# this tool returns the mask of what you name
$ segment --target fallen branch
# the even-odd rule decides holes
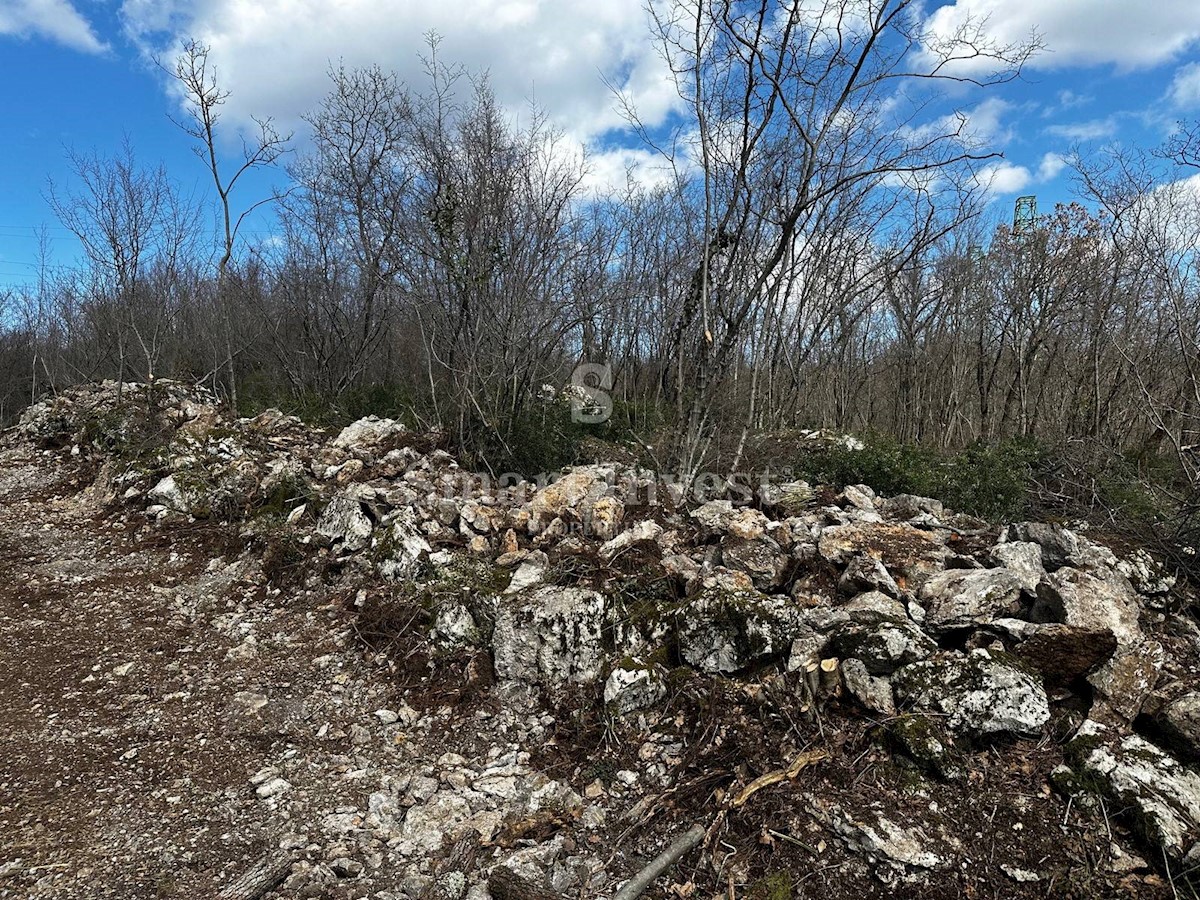
[[[706,835],[706,829],[700,825],[695,825],[678,838],[662,853],[632,878],[613,896],[612,900],[637,900],[659,876],[677,862],[681,857],[700,843]]]
[[[765,774],[755,779],[739,792],[731,802],[730,807],[738,807],[742,805],[753,795],[764,788],[784,781],[796,778],[803,769],[810,765],[828,758],[829,754],[825,751],[817,750],[800,753],[786,769],[780,769]]]
[[[292,859],[289,854],[272,851],[264,855],[246,872],[215,895],[215,900],[257,900],[282,882],[291,869]]]

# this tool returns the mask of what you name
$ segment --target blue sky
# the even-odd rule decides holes
[[[424,34],[433,29],[443,36],[442,56],[489,72],[500,98],[517,111],[532,96],[570,138],[593,148],[596,180],[616,179],[627,165],[650,165],[649,154],[627,142],[603,74],[621,85],[651,122],[669,115],[674,97],[648,35],[642,0],[150,0],[0,0],[0,119],[4,124],[0,170],[0,286],[33,280],[37,255],[36,226],[48,226],[57,262],[70,261],[78,251],[43,199],[48,179],[70,182],[64,148],[113,153],[127,135],[143,163],[163,162],[176,180],[201,192],[209,187],[186,138],[167,118],[179,105],[150,56],[169,53],[188,34],[210,44],[222,83],[233,92],[225,114],[233,151],[233,130],[255,115],[274,117],[284,129],[301,127],[299,115],[320,100],[330,63],[381,64],[417,84]],[[1017,194],[1036,193],[1042,210],[1070,197],[1070,177],[1059,160],[1074,147],[1086,153],[1111,142],[1148,147],[1162,142],[1178,120],[1200,119],[1200,1],[1162,0],[1144,4],[1121,0],[958,0],[952,3],[927,2],[921,11],[929,28],[944,32],[971,17],[1001,40],[1020,40],[1036,29],[1046,46],[1019,82],[986,92],[947,97],[943,112],[954,106],[970,116],[972,129],[1006,157],[991,170],[995,214],[1008,215]],[[275,174],[246,183],[244,201],[256,200],[284,177]],[[259,218],[252,228],[269,231],[270,218]]]

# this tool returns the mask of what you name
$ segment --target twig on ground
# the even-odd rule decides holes
[[[693,826],[670,845],[656,858],[631,879],[613,896],[612,900],[634,900],[647,890],[654,880],[674,864],[689,851],[701,843],[706,834],[706,829],[698,824]]]

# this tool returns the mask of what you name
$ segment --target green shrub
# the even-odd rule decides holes
[[[941,499],[954,509],[991,520],[1012,520],[1027,516],[1031,505],[1031,492],[1035,485],[1035,475],[1046,458],[1046,452],[1035,442],[1030,440],[1010,439],[991,447],[979,444],[966,448],[950,458],[941,471],[944,488]]]
[[[953,454],[947,454],[880,435],[869,435],[862,450],[854,450],[838,445],[803,452],[795,463],[795,474],[808,481],[840,488],[850,484],[867,484],[883,495],[912,494],[935,497],[955,510],[993,520],[1011,520],[1024,516],[1029,509],[1035,473],[1045,457],[1045,451],[1033,441],[1007,440],[993,446],[977,444]]]

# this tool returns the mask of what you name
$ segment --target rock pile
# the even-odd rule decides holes
[[[323,561],[338,577],[381,580],[425,604],[424,637],[443,653],[472,649],[490,657],[499,683],[554,699],[594,688],[613,717],[635,717],[665,702],[679,673],[758,684],[771,672],[799,716],[817,714],[832,699],[886,724],[889,746],[919,769],[952,782],[960,749],[1055,735],[1065,740],[1065,762],[1054,773],[1058,790],[1126,814],[1151,859],[1165,858],[1172,871],[1194,870],[1200,858],[1200,696],[1200,633],[1188,608],[1193,597],[1144,552],[1119,555],[1085,533],[1052,523],[1020,522],[997,528],[954,514],[933,498],[878,495],[866,484],[823,495],[803,482],[766,485],[753,496],[699,501],[647,471],[612,465],[581,466],[542,480],[495,484],[465,471],[427,435],[414,435],[397,422],[370,416],[332,436],[273,410],[249,419],[229,419],[202,391],[163,381],[151,387],[126,385],[120,406],[113,384],[77,389],[28,409],[15,434],[98,463],[97,494],[137,508],[159,528],[195,519],[225,520],[250,534],[282,535],[300,557]],[[962,848],[954,836],[876,816],[871,822],[819,797],[807,797],[807,810],[848,847],[877,861],[878,878],[905,880],[941,867]],[[391,795],[372,796],[364,827],[393,837],[406,852],[436,853],[444,836],[472,828],[492,839],[502,816],[484,801],[472,804],[416,777],[405,791],[425,791],[419,816],[396,809]],[[479,797],[503,797],[536,812],[547,784],[521,757],[447,763]],[[563,851],[554,865],[580,867],[583,862]],[[556,887],[582,883],[555,869]],[[577,794],[554,800],[578,810]]]

